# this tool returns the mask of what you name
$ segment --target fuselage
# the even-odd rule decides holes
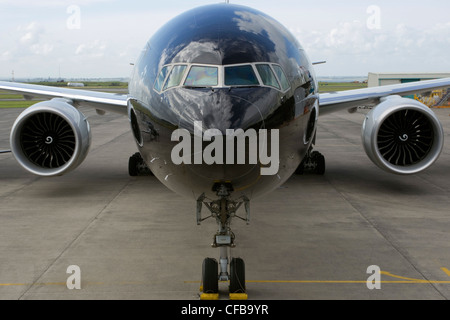
[[[244,195],[251,199],[262,195],[276,188],[290,177],[303,159],[314,138],[318,113],[318,99],[317,84],[312,66],[301,46],[285,27],[261,12],[242,6],[226,4],[218,4],[196,8],[173,19],[160,29],[147,43],[137,62],[129,84],[129,114],[133,132],[140,152],[148,166],[160,181],[175,192],[196,199],[202,194],[214,197],[213,185],[223,182],[232,185],[234,197]],[[232,157],[226,145],[227,132],[256,133],[257,138],[253,140],[247,137],[244,148],[236,143]],[[180,129],[192,136],[191,154],[174,152],[185,139],[174,139],[174,132]],[[266,147],[267,155],[274,154],[275,148],[279,154],[268,163],[253,153]],[[217,145],[211,154],[211,144],[220,140],[208,136],[212,131],[222,135],[223,146]],[[174,160],[174,153],[187,161],[180,163]],[[262,169],[270,167],[274,170],[262,175]],[[210,155],[215,156],[215,163],[206,160]],[[238,161],[240,151],[245,161]],[[250,146],[256,141],[258,146]]]

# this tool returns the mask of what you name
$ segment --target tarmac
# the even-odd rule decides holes
[[[245,260],[248,296],[250,300],[386,300],[438,300],[450,298],[450,109],[435,109],[446,133],[444,150],[438,161],[425,172],[412,176],[399,176],[386,173],[374,165],[364,153],[360,135],[364,114],[341,112],[320,118],[316,149],[326,156],[327,169],[324,176],[309,175],[293,176],[282,186],[266,196],[251,203],[251,224],[236,219],[233,223],[237,246],[231,253]],[[215,220],[207,220],[197,227],[195,212],[196,204],[173,193],[153,177],[129,177],[128,172],[128,158],[137,151],[127,118],[112,114],[97,116],[94,110],[81,108],[89,118],[92,129],[93,144],[86,160],[78,169],[62,177],[44,178],[33,176],[21,168],[11,154],[0,154],[0,299],[94,299],[199,300],[202,262],[205,257],[218,257],[220,251],[210,247],[216,228]],[[9,149],[9,130],[22,109],[0,109],[0,149]],[[220,283],[220,299],[227,299],[227,283]],[[70,287],[75,274],[81,282],[80,289]],[[373,279],[378,280],[379,289],[369,285]]]

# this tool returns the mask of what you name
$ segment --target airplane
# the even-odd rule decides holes
[[[168,188],[196,203],[197,225],[209,218],[215,219],[218,226],[212,246],[220,249],[220,259],[205,258],[202,267],[202,299],[218,297],[218,281],[229,281],[230,296],[246,299],[245,264],[242,258],[230,256],[230,248],[235,247],[235,236],[230,227],[234,217],[250,223],[250,202],[276,189],[294,174],[309,171],[319,174],[325,173],[325,157],[314,149],[319,116],[343,110],[355,112],[360,105],[371,109],[362,125],[362,144],[368,156],[378,167],[393,174],[406,175],[422,172],[434,163],[442,151],[444,135],[442,126],[433,112],[424,104],[403,96],[450,87],[450,78],[331,93],[320,93],[313,66],[301,44],[284,26],[266,14],[245,6],[223,3],[194,8],[174,18],[158,30],[145,46],[134,66],[127,95],[0,81],[0,89],[23,94],[25,98],[40,97],[48,100],[34,104],[19,115],[12,128],[10,137],[11,151],[20,165],[33,174],[45,177],[67,174],[81,164],[89,152],[91,137],[89,122],[77,108],[81,106],[94,108],[101,115],[109,111],[128,117],[138,151],[129,158],[129,174],[133,176],[151,173]],[[240,208],[244,215],[237,213]]]

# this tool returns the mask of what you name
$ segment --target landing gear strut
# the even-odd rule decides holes
[[[235,247],[235,236],[231,229],[231,220],[235,217],[242,219],[249,225],[250,217],[249,199],[244,196],[235,201],[230,198],[233,189],[230,183],[216,183],[213,188],[219,198],[218,200],[212,201],[206,198],[204,194],[197,199],[197,223],[199,226],[201,222],[211,217],[215,218],[218,225],[218,230],[214,236],[213,240],[212,247],[220,249],[220,256],[219,261],[213,258],[207,258],[203,261],[202,276],[202,290],[201,299],[218,299],[218,281],[229,281],[229,289],[230,299],[247,299],[245,280],[245,266],[244,261],[240,258],[232,258],[230,261],[230,249]],[[246,215],[245,219],[236,215],[236,213],[243,203],[244,204]],[[201,211],[204,204],[212,214],[206,218],[202,218]]]

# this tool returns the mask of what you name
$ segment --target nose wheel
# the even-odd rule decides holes
[[[239,258],[234,258],[231,260],[230,267],[230,281],[229,290],[230,294],[246,294],[245,273],[245,265],[243,259]]]
[[[205,295],[211,295],[211,297],[216,294],[218,294],[218,263],[216,259],[210,258],[205,258],[203,262],[202,271],[202,290]]]
[[[232,300],[247,300],[248,297],[246,289],[245,276],[245,264],[242,258],[232,258],[229,267],[230,272],[228,272],[225,279],[222,271],[219,276],[219,264],[215,258],[205,258],[203,262],[202,271],[202,284],[200,290],[202,292],[200,296],[201,300],[219,300],[219,281],[229,281],[229,298]],[[224,261],[221,258],[221,263]]]
[[[230,199],[232,187],[226,184],[221,184],[215,188],[220,199],[213,201],[209,201],[203,194],[197,201],[197,224],[211,217],[214,217],[219,227],[217,232],[214,236],[212,247],[220,249],[220,256],[219,260],[208,258],[204,259],[202,267],[202,282],[200,299],[205,300],[215,300],[219,298],[219,281],[225,282],[229,280],[229,295],[230,299],[243,300],[247,299],[245,279],[245,265],[243,259],[239,258],[230,258],[231,248],[235,248],[235,236],[230,227],[232,218],[236,217],[249,223],[250,214],[249,207],[249,201],[246,197],[242,197],[236,201]],[[235,213],[243,203],[246,213],[246,218],[239,217]],[[204,204],[209,210],[211,215],[205,218],[201,218],[201,209]]]

